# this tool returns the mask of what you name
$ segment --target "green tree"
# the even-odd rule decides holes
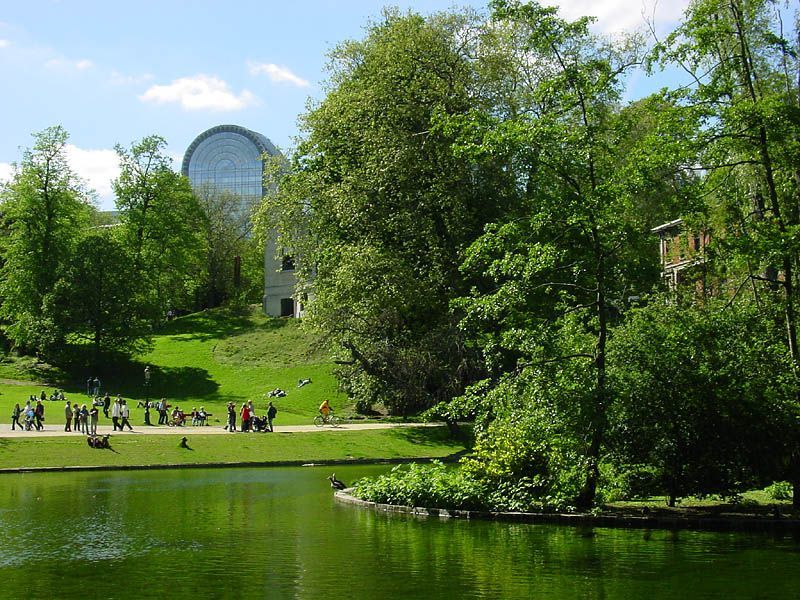
[[[170,157],[165,153],[166,141],[158,136],[148,136],[127,149],[119,145],[115,147],[120,159],[121,173],[113,184],[125,240],[129,245],[133,254],[135,271],[140,284],[149,292],[150,320],[159,321],[168,309],[192,306],[203,275],[205,244],[203,236],[205,225],[203,213],[187,179],[172,170]]]
[[[472,55],[475,16],[448,14],[429,18],[387,10],[380,22],[369,26],[365,40],[342,43],[333,52],[328,96],[301,119],[305,136],[284,176],[278,177],[274,192],[262,212],[276,216],[282,236],[279,245],[294,250],[301,282],[313,280],[313,291],[306,315],[340,353],[340,380],[352,395],[367,404],[382,400],[392,412],[405,414],[458,394],[474,376],[475,354],[464,345],[448,301],[469,288],[458,268],[464,249],[481,231],[484,223],[504,209],[503,189],[509,186],[509,177],[495,157],[466,161],[452,155],[453,136],[435,125],[442,116],[466,113],[478,96]]]
[[[48,312],[53,315],[54,326],[62,332],[61,337],[72,341],[79,348],[87,344],[91,346],[93,366],[99,366],[101,356],[127,355],[141,351],[147,347],[151,330],[146,319],[142,287],[135,276],[133,256],[126,242],[120,239],[116,227],[88,229],[80,238],[71,257],[48,298]]]
[[[594,502],[612,392],[608,384],[607,340],[629,296],[642,293],[658,281],[658,264],[649,229],[666,207],[646,207],[641,198],[650,195],[666,204],[674,203],[682,190],[681,177],[676,177],[675,154],[662,140],[662,150],[653,152],[652,138],[657,137],[663,124],[646,109],[647,101],[625,111],[619,107],[622,80],[639,62],[639,45],[635,39],[611,45],[589,33],[587,17],[571,23],[557,17],[556,10],[533,3],[494,1],[495,29],[507,31],[517,50],[508,59],[517,62],[518,73],[529,73],[516,97],[518,104],[507,111],[473,112],[464,120],[452,119],[449,125],[461,131],[460,146],[463,156],[510,154],[517,181],[518,207],[509,218],[490,225],[468,251],[464,271],[481,275],[484,281],[457,304],[467,312],[462,326],[482,348],[495,382],[518,378],[534,379],[542,393],[519,410],[540,413],[532,403],[545,404],[562,425],[560,437],[571,436],[573,449],[579,446],[585,479],[573,502],[585,508]]]
[[[47,309],[47,298],[51,294],[65,263],[71,255],[75,237],[88,220],[91,209],[88,195],[67,162],[66,149],[69,134],[61,127],[56,125],[34,135],[35,142],[32,148],[25,150],[22,161],[9,184],[3,190],[2,206],[4,227],[8,232],[3,248],[2,287],[2,316],[7,323],[6,334],[16,346],[24,350],[45,352],[63,341],[53,327],[52,315]]]
[[[205,218],[206,277],[201,293],[204,298],[203,306],[214,307],[241,295],[247,300],[258,301],[263,290],[263,252],[259,252],[261,246],[251,235],[251,215],[243,214],[240,210],[241,199],[234,193],[224,190],[219,190],[209,184],[194,190]],[[258,254],[258,274],[254,275],[249,268],[254,253]],[[235,263],[238,257],[240,266],[239,279],[235,280]],[[257,279],[258,297],[252,293],[253,279]]]
[[[676,499],[688,495],[722,494],[730,495],[764,485],[785,475],[786,448],[797,431],[797,382],[792,373],[790,358],[780,340],[775,321],[767,317],[753,304],[712,301],[702,305],[680,305],[665,296],[654,296],[646,307],[633,310],[624,324],[615,330],[610,352],[616,398],[609,418],[611,425],[610,443],[616,461],[628,469],[632,465],[654,466],[660,490],[668,493],[670,506],[674,506]]]
[[[800,351],[797,338],[798,269],[800,220],[800,101],[797,21],[787,28],[782,15],[780,3],[769,0],[699,0],[691,4],[683,24],[656,48],[654,57],[668,64],[679,64],[692,77],[692,84],[670,93],[697,122],[693,135],[684,142],[697,150],[697,166],[703,170],[709,212],[716,227],[718,261],[723,265],[731,294],[749,293],[757,304],[770,307],[776,294],[782,307],[783,339],[796,374],[800,368]],[[800,507],[800,438],[791,453],[794,457],[795,503]]]

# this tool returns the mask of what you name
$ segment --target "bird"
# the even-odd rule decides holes
[[[336,490],[344,490],[346,487],[345,483],[335,477],[335,473],[328,477],[331,484],[331,487]]]

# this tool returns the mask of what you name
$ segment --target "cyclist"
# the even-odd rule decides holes
[[[332,407],[330,406],[329,402],[326,398],[319,407],[319,411],[326,423],[329,419],[330,415],[333,411]]]

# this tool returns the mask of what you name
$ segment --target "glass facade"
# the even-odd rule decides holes
[[[207,130],[195,139],[184,156],[182,171],[188,178],[195,189],[208,188],[235,193],[240,199],[239,212],[242,217],[247,216],[264,195],[262,154],[277,155],[277,151],[268,139],[262,135],[239,126],[229,125],[222,125]]]

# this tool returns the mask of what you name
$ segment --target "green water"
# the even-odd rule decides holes
[[[331,468],[250,469],[8,475],[0,477],[0,598],[391,598],[586,598],[591,599],[800,598],[800,540],[762,535],[596,529],[440,520],[380,514],[334,503],[326,478]],[[337,468],[337,476],[348,482],[360,476],[386,471],[386,466]]]

